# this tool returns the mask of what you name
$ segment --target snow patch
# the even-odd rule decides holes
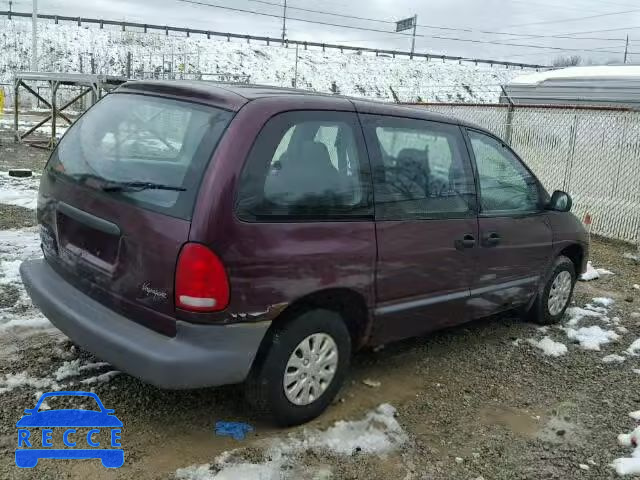
[[[615,273],[607,269],[601,268],[596,268],[597,273],[602,276],[605,275],[615,275]]]
[[[620,434],[618,437],[618,443],[623,446],[630,447],[634,447],[630,458],[618,458],[613,461],[611,465],[619,475],[627,475],[640,474],[640,426],[639,426],[628,434]],[[637,420],[637,418],[633,415],[638,414],[640,418],[640,412],[632,412],[630,415]]]
[[[595,304],[600,305],[604,307],[609,307],[615,303],[615,300],[611,298],[607,297],[597,297],[592,299],[592,300]]]
[[[46,389],[55,390],[59,390],[63,387],[57,384],[56,382],[49,378],[39,378],[30,376],[27,372],[21,372],[16,374],[8,373],[4,378],[0,378],[0,393],[5,393],[13,390],[17,388],[30,387],[41,390]]]
[[[12,285],[18,289],[18,299],[13,306],[0,309],[0,332],[17,329],[33,331],[34,330],[52,327],[51,323],[35,308],[23,287],[19,273],[19,265],[25,260],[41,257],[39,230],[36,226],[32,228],[0,230],[0,287],[4,285]]]
[[[636,356],[640,355],[640,338],[636,340],[628,347],[627,352],[631,355]]]
[[[593,326],[589,327],[584,327],[577,329],[569,328],[566,330],[568,338],[577,342],[578,342],[583,349],[599,351],[601,346],[603,345],[619,339],[619,335],[613,331],[609,330],[604,330],[598,326]]]
[[[615,273],[603,268],[594,268],[590,260],[587,263],[586,271],[580,276],[580,280],[585,281],[589,281],[598,279],[604,275],[613,275]]]
[[[339,421],[325,431],[305,430],[299,435],[292,435],[285,439],[270,441],[265,453],[266,460],[261,463],[253,463],[234,461],[230,458],[230,452],[225,452],[216,459],[214,465],[208,464],[190,466],[176,470],[176,478],[182,480],[278,480],[304,478],[331,478],[332,474],[326,468],[310,471],[306,468],[302,471],[295,457],[308,450],[325,451],[341,456],[349,456],[355,453],[378,455],[394,450],[406,442],[407,436],[395,418],[396,409],[388,404],[382,404],[374,410],[367,413],[362,420],[352,421]]]
[[[85,384],[104,383],[108,382],[113,378],[121,373],[120,371],[114,370],[100,375],[88,378],[80,381],[80,383]]]
[[[553,340],[550,337],[546,336],[539,341],[531,339],[527,340],[530,344],[540,349],[546,355],[557,357],[561,356],[567,353],[568,349],[563,343],[557,342]]]
[[[37,206],[37,197],[40,178],[38,174],[30,177],[10,177],[8,172],[0,171],[0,204],[6,204],[13,205],[35,210]]]
[[[626,357],[619,355],[615,354],[611,354],[602,358],[602,362],[607,363],[621,363],[625,361]]]
[[[54,375],[57,381],[63,380],[68,378],[77,376],[86,371],[101,368],[106,366],[110,366],[110,364],[106,362],[102,362],[88,363],[82,366],[80,358],[75,360],[69,361],[64,362],[56,371]]]
[[[333,453],[343,455],[350,455],[357,451],[372,454],[381,454],[392,450],[405,442],[407,438],[402,428],[394,417],[396,409],[388,404],[382,404],[377,409],[366,414],[364,420],[354,421],[339,421],[332,427],[323,432],[312,434],[302,441],[300,447],[307,449],[327,450]]]
[[[567,309],[566,313],[569,317],[568,326],[576,326],[583,319],[588,317],[593,318],[605,319],[608,321],[602,312],[591,309],[576,307],[571,307]]]
[[[581,274],[580,279],[580,280],[584,281],[588,281],[595,280],[601,277],[600,276],[600,275],[592,265],[593,264],[589,261],[588,260],[587,265],[585,272]]]

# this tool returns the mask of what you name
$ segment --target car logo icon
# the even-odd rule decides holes
[[[124,462],[124,452],[120,443],[122,423],[114,414],[114,410],[106,409],[95,393],[78,391],[45,392],[40,398],[33,409],[25,409],[25,415],[17,422],[18,432],[18,446],[15,451],[15,464],[21,468],[34,468],[40,458],[65,459],[100,459],[105,468],[120,468]],[[72,409],[54,409],[38,411],[47,398],[64,396],[73,397],[88,397],[99,410]],[[62,436],[64,448],[55,448],[52,437],[53,429],[65,429]],[[95,439],[104,430],[109,430],[110,448],[98,448],[104,445]],[[86,435],[83,430],[88,430]]]

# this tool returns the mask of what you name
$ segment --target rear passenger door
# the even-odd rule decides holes
[[[473,282],[470,303],[475,316],[489,315],[527,302],[536,292],[538,281],[548,267],[552,250],[552,232],[544,208],[546,193],[536,178],[513,152],[499,139],[480,131],[468,130],[469,146],[474,159],[477,174],[479,205],[479,227],[478,270]]]
[[[468,319],[465,307],[474,271],[474,249],[477,235],[476,196],[472,169],[461,130],[457,126],[422,120],[376,115],[361,115],[372,166],[378,253],[376,275],[376,326],[373,333],[373,341],[388,341],[416,335],[449,324],[459,323]]]
[[[232,288],[230,311],[262,311],[267,305],[275,311],[310,294],[321,294],[326,301],[340,301],[339,293],[355,291],[364,299],[367,308],[373,308],[373,280],[376,251],[370,170],[360,124],[354,112],[297,110],[285,112],[272,116],[259,133],[248,156],[240,177],[236,201],[237,220],[228,225],[220,224],[217,248],[227,268]],[[348,307],[359,308],[356,300]]]

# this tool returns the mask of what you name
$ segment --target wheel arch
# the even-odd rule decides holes
[[[574,265],[576,276],[580,276],[582,272],[585,258],[585,250],[583,246],[577,243],[574,243],[564,247],[558,254],[558,256],[564,256],[570,259]]]
[[[336,313],[341,317],[350,333],[352,347],[354,351],[365,345],[370,329],[372,318],[364,296],[355,290],[348,288],[330,288],[307,294],[288,304],[273,320],[261,344],[256,358],[260,358],[268,347],[274,332],[303,313],[315,310],[326,310]]]

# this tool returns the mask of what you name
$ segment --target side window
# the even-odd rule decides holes
[[[480,192],[479,191],[481,213],[533,212],[539,210],[540,200],[540,192],[538,182],[515,155],[499,141],[492,137],[475,131],[468,131],[476,162],[479,180]]]
[[[462,135],[458,127],[427,121],[370,115],[365,117],[365,133],[374,164],[374,188],[377,218],[384,220],[459,218],[475,213],[475,186],[470,163],[467,156]]]
[[[369,187],[368,162],[364,148],[360,127],[355,114],[340,112],[288,112],[276,116],[269,121],[260,133],[250,153],[241,177],[237,206],[239,217],[250,221],[263,216],[314,217],[333,217],[369,215],[373,212],[369,205]]]

